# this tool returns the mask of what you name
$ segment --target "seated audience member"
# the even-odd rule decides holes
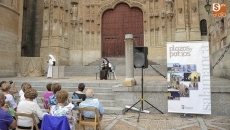
[[[24,82],[21,86],[21,91],[20,89],[19,93],[20,98],[23,94],[24,96],[23,87],[26,85],[24,84],[28,84],[28,83]],[[31,85],[29,85],[29,86],[30,86]]]
[[[21,101],[25,101],[26,99],[24,95],[25,91],[28,89],[32,88],[30,84],[26,82],[25,82],[21,85],[22,91],[20,96],[20,91],[19,93],[20,97],[19,102]],[[34,100],[33,98],[33,102],[37,103],[36,97]]]
[[[53,84],[50,83],[46,85],[47,90],[48,91],[43,94],[44,102],[44,108],[47,109],[48,109],[48,101],[49,97],[53,95],[53,92],[51,90],[51,85]]]
[[[55,83],[51,85],[51,89],[53,93],[54,94],[50,96],[48,102],[48,103],[50,106],[55,105],[57,104],[56,97],[56,92],[60,91],[61,89],[61,85],[59,83]]]
[[[102,119],[102,114],[103,116],[104,110],[103,105],[97,100],[95,100],[93,99],[94,93],[92,89],[87,89],[86,93],[86,97],[85,101],[81,102],[79,105],[79,107],[83,108],[88,107],[93,107],[98,109],[100,119]],[[93,118],[95,117],[95,113],[93,112],[84,111],[83,114],[84,118]]]
[[[26,100],[19,102],[17,110],[17,112],[22,113],[33,113],[35,117],[36,123],[37,123],[39,128],[41,128],[41,121],[43,118],[43,116],[47,113],[43,113],[42,109],[40,107],[37,103],[33,102],[33,101],[37,96],[38,95],[36,90],[32,89],[34,88],[30,88],[26,90],[25,89],[24,95],[26,99]],[[33,121],[31,118],[23,117],[24,116],[19,116],[18,119],[18,128],[25,129],[30,129]]]
[[[5,81],[1,81],[0,84],[0,88],[2,84],[7,82]]]
[[[4,94],[2,93],[0,93],[0,130],[7,130],[9,128],[14,129],[12,128],[16,128],[17,124],[13,117],[10,115],[9,110],[8,108],[10,107],[6,104],[5,103],[5,98],[6,98]]]
[[[13,94],[12,95],[18,92],[17,88],[16,88],[14,83],[13,82],[13,81],[8,82],[10,83],[11,89],[9,90],[9,94]],[[1,83],[0,81],[0,88],[3,83],[8,83],[6,81],[2,81]]]
[[[75,122],[72,116],[70,115],[72,115],[71,112],[74,106],[72,103],[69,103],[69,104],[65,106],[66,103],[69,96],[67,92],[63,90],[61,90],[57,92],[56,95],[57,105],[54,105],[50,107],[50,115],[55,116],[67,116],[68,119],[70,124],[70,127],[72,130],[75,124],[74,122]]]
[[[8,111],[13,118],[15,119],[15,114],[14,113],[15,111],[11,106],[9,102],[10,101],[5,101],[5,105],[8,107]]]
[[[16,87],[14,82],[11,80],[10,82],[9,80],[11,87],[11,88],[9,92],[9,93],[13,95],[14,94],[18,93],[18,91]]]
[[[5,102],[9,102],[11,108],[12,107],[15,111],[17,107],[17,104],[14,99],[14,97],[10,94],[9,93],[10,87],[10,83],[6,82],[8,83],[4,83],[0,86],[2,86],[2,91],[3,93],[6,97]]]
[[[82,99],[84,101],[86,98],[85,92],[84,94],[83,92],[85,88],[85,85],[82,83],[81,82],[78,86],[78,91],[75,91],[72,96],[72,99]],[[73,110],[76,110],[80,103],[79,101],[78,103],[74,103],[74,107]]]
[[[13,119],[15,117],[14,112],[14,110],[11,106],[9,101],[6,101],[5,104],[8,105],[9,109],[8,107],[8,111],[9,111],[11,116],[13,116]],[[9,93],[12,94],[14,94],[17,90],[18,89],[15,90],[16,87],[14,85],[13,91],[10,90]],[[0,88],[3,83],[8,83],[6,81],[2,81],[0,84]],[[13,96],[14,95],[12,95],[12,96]]]

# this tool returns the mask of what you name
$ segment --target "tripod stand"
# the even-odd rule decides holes
[[[143,103],[144,101],[157,110],[161,113],[164,114],[164,113],[151,104],[143,98],[143,66],[142,69],[142,75],[141,82],[142,94],[141,99],[134,104],[129,108],[126,110],[126,112],[136,105],[137,103],[141,102],[139,111],[138,116],[137,122],[139,122],[140,112],[143,111]]]

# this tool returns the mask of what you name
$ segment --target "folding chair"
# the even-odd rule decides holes
[[[79,119],[80,117],[79,122],[79,128],[80,130],[82,126],[84,130],[85,130],[85,126],[93,126],[94,128],[94,130],[97,130],[97,125],[99,129],[100,130],[102,130],[99,117],[98,110],[97,108],[79,108],[81,107],[78,108],[80,116]],[[91,122],[91,120],[89,121],[88,121],[84,118],[83,120],[83,111],[91,111],[95,113],[94,120],[93,118]]]
[[[32,121],[31,130],[33,130],[33,129],[35,125],[36,130],[40,130],[38,127],[38,126],[36,122],[35,117],[33,113],[30,114],[22,113],[15,112],[15,114],[14,112],[17,123],[18,121],[18,117],[20,116],[29,117],[27,118],[32,118]],[[16,130],[24,130],[26,129],[21,129],[17,127]]]
[[[98,76],[97,75],[101,76],[100,75],[100,71],[103,69],[101,68],[103,67],[99,66],[99,71],[95,73],[96,75],[96,81]]]
[[[71,130],[69,123],[69,122],[66,116],[52,116],[47,114],[45,115],[44,115],[42,123],[41,130]]]
[[[116,66],[115,64],[114,66],[112,66],[111,70],[113,71],[109,72],[109,76],[111,80],[111,75],[113,75],[113,80],[115,78],[117,80],[115,72]]]
[[[68,98],[68,102],[73,104],[77,103],[82,102],[82,99],[76,99]],[[76,110],[72,110],[72,116],[79,114],[78,113],[78,111]]]

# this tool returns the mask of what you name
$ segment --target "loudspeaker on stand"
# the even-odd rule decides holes
[[[147,57],[148,53],[148,47],[134,47],[134,68],[148,68],[148,61]]]

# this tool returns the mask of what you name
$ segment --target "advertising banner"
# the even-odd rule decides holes
[[[211,114],[211,99],[210,76],[210,70],[209,49],[209,45],[208,41],[199,41],[195,42],[167,42],[167,79],[168,85],[167,83],[168,91],[168,112],[179,113],[207,114]]]

